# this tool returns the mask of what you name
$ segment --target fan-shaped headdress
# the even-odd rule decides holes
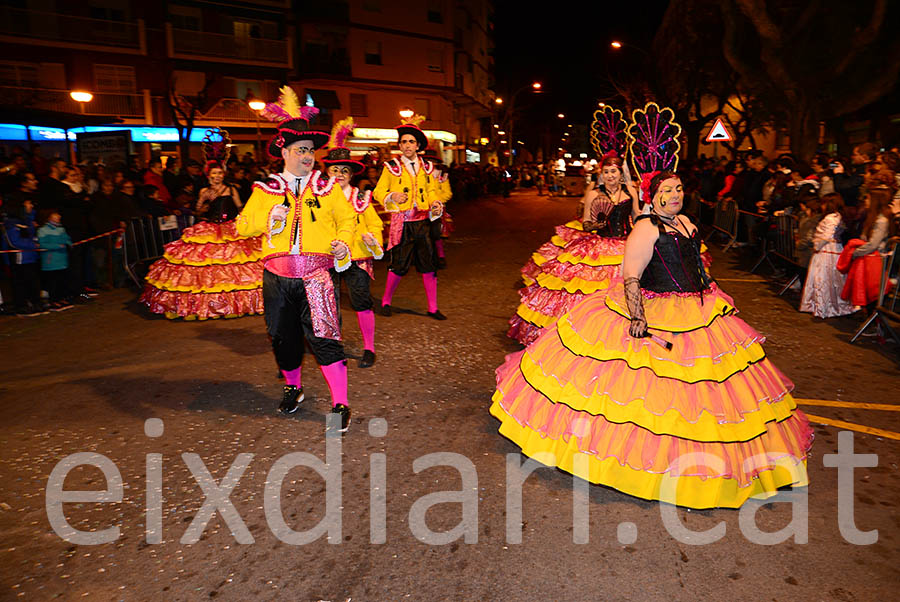
[[[314,107],[301,105],[297,96],[293,89],[285,85],[281,90],[281,94],[276,102],[267,104],[260,114],[270,120],[278,123],[278,132],[270,141],[267,149],[270,156],[274,158],[281,158],[281,149],[300,140],[311,140],[315,149],[321,148],[328,142],[329,136],[326,132],[310,129],[309,120],[318,114],[319,110]]]

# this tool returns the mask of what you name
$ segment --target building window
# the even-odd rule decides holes
[[[136,77],[134,67],[125,65],[94,64],[94,78],[97,92],[118,93],[134,93],[136,90]]]
[[[368,117],[367,102],[367,94],[360,94],[350,93],[350,115],[357,117]]]
[[[442,0],[429,0],[427,8],[427,18],[428,22],[441,24],[443,23],[442,8]]]
[[[169,19],[173,27],[177,29],[196,31],[201,31],[201,22],[202,14],[199,8],[175,5],[170,5],[168,9],[169,13]]]
[[[381,0],[363,0],[362,6],[364,10],[371,12],[381,12]]]
[[[382,59],[381,42],[375,42],[367,41],[364,46],[365,58],[365,63],[371,65],[382,65]]]
[[[440,51],[436,51],[432,50],[427,52],[428,70],[432,72],[443,72],[443,53]]]
[[[418,98],[414,100],[414,111],[419,115],[425,116],[426,120],[430,119],[430,99],[425,99]]]
[[[5,63],[0,65],[0,85],[15,87],[34,88],[39,87],[39,68],[38,64],[23,64]]]

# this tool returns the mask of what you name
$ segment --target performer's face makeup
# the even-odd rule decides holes
[[[223,182],[224,178],[224,171],[220,168],[212,168],[209,172],[208,177],[209,183],[213,186],[218,186]]]
[[[653,201],[654,209],[659,215],[673,216],[678,214],[682,207],[684,194],[682,184],[679,178],[670,178],[665,180],[661,183]]]
[[[282,153],[285,163],[285,169],[297,176],[307,176],[312,170],[315,164],[315,153],[312,142],[308,140],[301,140],[282,149]]]
[[[342,187],[349,185],[351,174],[351,170],[348,166],[335,165],[328,167],[327,173],[330,177],[334,177],[336,182]]]
[[[621,183],[621,172],[617,166],[609,165],[602,168],[601,175],[604,185],[608,188],[610,187],[615,188]]]
[[[399,148],[403,156],[412,161],[416,157],[418,150],[418,143],[415,137],[410,134],[403,134],[399,140]]]

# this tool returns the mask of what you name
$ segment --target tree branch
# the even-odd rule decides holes
[[[839,64],[838,64],[834,73],[836,76],[841,75],[860,54],[871,45],[876,38],[883,25],[886,11],[886,0],[876,0],[876,1],[869,24],[863,29],[855,33],[851,41],[850,47]]]

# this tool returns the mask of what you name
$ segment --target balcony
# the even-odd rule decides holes
[[[135,119],[144,120],[148,118],[147,107],[150,97],[140,94],[128,94],[94,93],[92,101],[85,103],[77,102],[71,98],[68,90],[0,86],[0,105],[15,106],[24,106],[30,108],[89,115],[115,116],[125,119]]]
[[[175,58],[270,66],[274,67],[293,68],[290,39],[281,40],[246,37],[174,28],[168,23],[166,29],[170,57]]]
[[[0,6],[0,41],[18,44],[28,44],[89,50],[96,49],[132,54],[146,54],[146,42],[143,20],[129,21],[118,21],[89,18],[58,13],[12,8],[8,6]]]

